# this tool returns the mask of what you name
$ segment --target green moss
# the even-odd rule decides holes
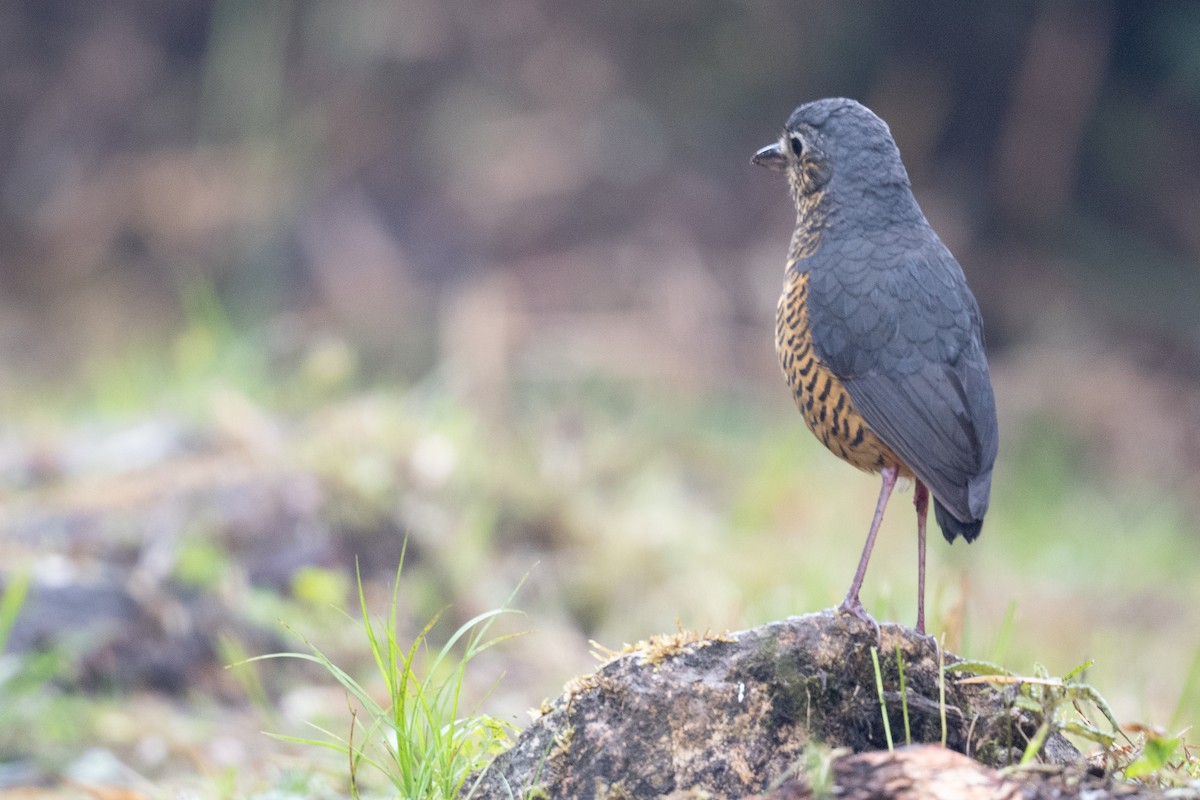
[[[633,796],[628,793],[619,781],[606,787],[602,792],[598,792],[598,795],[606,800],[634,800]]]
[[[813,706],[814,693],[819,698],[822,692],[820,679],[806,673],[802,664],[792,659],[779,657],[778,636],[772,636],[762,642],[757,651],[747,662],[747,671],[750,677],[768,686],[771,708],[770,716],[767,721],[768,729],[774,732],[780,728],[800,724],[813,727],[815,723],[814,718],[820,719],[820,702]]]

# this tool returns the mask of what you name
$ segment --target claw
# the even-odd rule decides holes
[[[865,609],[857,597],[847,597],[834,611],[839,615],[848,615],[870,624],[875,628],[877,641],[882,641],[882,637],[880,625]]]

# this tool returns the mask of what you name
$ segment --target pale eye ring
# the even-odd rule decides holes
[[[801,156],[805,149],[805,143],[801,135],[794,132],[789,135],[789,142],[792,153],[797,157]]]

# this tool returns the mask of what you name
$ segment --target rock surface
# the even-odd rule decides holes
[[[828,783],[838,800],[1036,800],[1104,800],[1111,798],[1133,800],[1199,798],[1200,791],[1181,789],[1168,792],[1151,787],[1128,784],[1073,768],[1005,774],[984,766],[961,754],[933,745],[916,745],[894,751],[877,751],[838,757],[829,764]],[[813,800],[831,795],[803,778],[786,782],[770,792],[746,800]]]
[[[933,774],[958,775],[984,794],[927,793],[923,796],[1018,796],[1020,792],[988,768],[1015,764],[1037,723],[1013,706],[1011,695],[985,684],[963,684],[951,673],[944,680],[945,703],[941,703],[939,656],[936,643],[898,625],[884,624],[879,630],[859,620],[824,612],[785,620],[734,634],[707,636],[683,633],[654,639],[609,661],[591,675],[575,679],[527,730],[481,774],[472,798],[679,798],[810,797],[804,761],[821,757],[848,776],[877,774],[902,782],[922,773],[907,754],[933,749],[937,759],[955,759],[955,765],[930,768]],[[939,748],[910,748],[889,753],[871,651],[876,646],[893,742],[905,745],[905,706],[911,744],[942,742],[944,704],[946,745],[969,759]],[[1082,757],[1064,738],[1051,736],[1040,757],[1047,765],[1079,765]],[[890,758],[890,772],[828,754],[841,750]],[[922,796],[865,792],[860,797]],[[903,665],[906,702],[901,698],[899,669]],[[946,664],[960,660],[946,652]]]

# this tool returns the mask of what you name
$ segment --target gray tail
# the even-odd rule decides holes
[[[934,498],[934,508],[936,521],[941,529],[946,540],[952,544],[958,536],[962,536],[968,543],[973,542],[980,534],[983,522],[982,518],[965,522],[956,518],[941,502]]]

